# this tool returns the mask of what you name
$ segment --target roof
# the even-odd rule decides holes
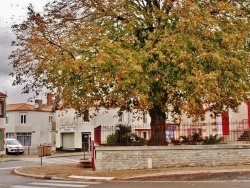
[[[7,97],[7,94],[5,94],[1,92],[0,93],[0,97]]]
[[[1,92],[0,93],[0,100],[1,102],[5,102],[6,98],[7,98],[7,94],[5,94]]]
[[[32,105],[25,103],[19,103],[15,104],[8,104],[7,107],[7,111],[33,111],[46,112],[50,112],[52,111],[51,107],[46,106],[38,107],[40,108],[35,108],[34,105]]]

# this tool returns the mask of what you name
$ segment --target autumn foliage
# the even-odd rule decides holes
[[[249,89],[249,38],[250,28],[249,1],[193,0],[102,0],[60,0],[46,5],[43,13],[36,13],[31,4],[28,10],[28,19],[21,24],[12,26],[13,31],[16,35],[16,39],[12,44],[18,48],[10,55],[11,63],[14,69],[12,75],[16,78],[13,85],[24,84],[23,92],[39,92],[44,87],[55,94],[56,99],[55,104],[63,101],[61,108],[73,107],[80,113],[90,108],[102,106],[110,108],[119,107],[123,110],[131,110],[131,108],[139,110],[148,110],[151,117],[152,135],[157,135],[157,130],[152,127],[166,124],[166,111],[177,115],[184,113],[199,117],[204,115],[204,107],[210,107],[213,112],[219,112],[228,108],[236,108],[241,102],[246,100]],[[160,137],[165,137],[164,130]]]

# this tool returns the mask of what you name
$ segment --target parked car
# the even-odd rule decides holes
[[[13,138],[7,138],[6,141],[6,154],[22,154],[24,153],[24,149],[20,142],[17,140]]]

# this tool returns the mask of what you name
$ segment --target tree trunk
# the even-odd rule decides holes
[[[154,106],[153,108],[149,110],[149,114],[151,118],[151,124],[150,122],[151,130],[151,134],[150,145],[167,145],[166,136],[166,125],[165,127],[166,121],[166,113],[162,111],[161,107],[159,106]]]

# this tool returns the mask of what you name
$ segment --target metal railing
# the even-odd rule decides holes
[[[161,139],[164,133],[166,144],[219,144],[242,143],[250,143],[250,132],[249,128],[248,121],[242,121],[240,122],[229,122],[229,130],[226,135],[223,131],[223,126],[214,122],[210,123],[201,123],[179,124],[166,124],[164,129],[158,129],[160,132],[156,134],[152,135],[152,130],[148,125],[128,126],[123,125],[111,126],[100,126],[96,128],[94,132],[95,136],[95,145],[129,146],[148,145],[165,145],[163,144],[159,144],[159,139]]]

